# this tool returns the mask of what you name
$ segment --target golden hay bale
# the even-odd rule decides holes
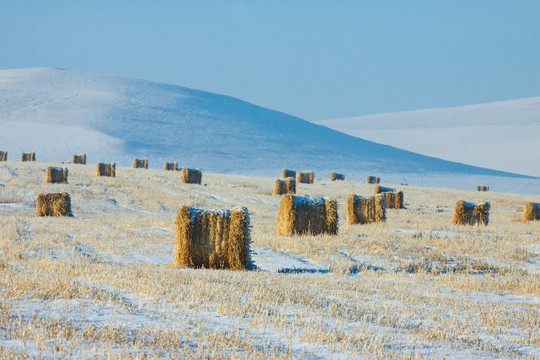
[[[21,161],[23,162],[32,161],[36,161],[35,152],[30,152],[32,153],[22,153],[21,157]]]
[[[301,197],[288,194],[283,197],[280,204],[277,220],[277,235],[282,236],[289,236],[297,234],[308,234],[315,235],[325,233],[335,235],[338,231],[338,222],[337,201],[333,199],[329,199],[320,197]]]
[[[489,186],[477,186],[476,189],[477,192],[482,192],[489,191]]]
[[[292,170],[289,170],[285,168],[282,171],[281,178],[286,178],[291,177],[296,178],[296,171]]]
[[[96,176],[100,176],[115,177],[115,163],[98,163],[97,165],[96,172]]]
[[[51,166],[46,169],[45,178],[44,182],[47,183],[68,183],[68,169],[66,168],[54,167]]]
[[[86,154],[78,155],[74,154],[72,155],[71,164],[86,164]]]
[[[242,270],[251,268],[249,245],[250,241],[250,227],[249,214],[247,208],[237,208],[230,210],[203,210],[190,208],[183,205],[177,212],[174,263],[176,265],[198,268],[202,267],[211,268]]]
[[[464,224],[473,225],[477,224],[482,225],[488,225],[489,219],[490,202],[485,202],[477,204],[471,203],[461,200],[460,200],[455,203],[453,210],[452,219],[452,224]]]
[[[378,177],[372,176],[368,176],[366,179],[366,183],[373,184],[379,184],[380,182],[380,178]]]
[[[171,163],[165,162],[164,165],[164,170],[171,171],[175,171],[179,170],[178,165],[178,163]]]
[[[300,172],[296,172],[296,182],[298,183],[302,183],[313,184],[314,182],[314,172],[310,171],[305,173]]]
[[[145,157],[144,159],[139,159],[135,158],[133,161],[132,166],[134,168],[141,168],[148,169],[148,161]]]
[[[382,192],[381,194],[384,196],[385,200],[386,208],[391,209],[403,209],[403,193],[404,192],[401,191],[397,192]]]
[[[540,220],[540,203],[529,202],[524,206],[523,221],[525,221]]]
[[[202,178],[202,172],[198,169],[190,169],[183,167],[181,171],[181,182],[184,183],[197,184],[201,184]]]
[[[294,194],[296,193],[296,182],[294,178],[290,177],[282,180],[280,179],[276,179],[274,183],[273,190],[273,195]]]
[[[377,185],[374,190],[374,195],[376,195],[380,193],[389,192],[395,192],[396,190],[392,188],[380,186],[381,185]]]
[[[36,216],[53,216],[57,217],[64,216],[72,216],[71,209],[71,201],[69,193],[49,193],[47,194],[39,194],[37,198],[36,212]]]
[[[350,194],[347,199],[347,207],[346,212],[347,220],[347,224],[351,225],[354,224],[363,224],[377,222],[384,222],[386,219],[386,213],[385,198],[382,194],[366,197]]]
[[[330,176],[330,180],[333,181],[339,180],[344,181],[345,179],[345,175],[332,172]]]
[[[0,151],[0,161],[7,161],[7,151]]]

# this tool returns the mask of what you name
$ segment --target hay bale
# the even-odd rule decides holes
[[[132,166],[134,168],[141,168],[148,169],[148,161],[145,157],[144,159],[139,159],[135,158],[133,161]]]
[[[453,210],[452,219],[452,224],[484,225],[488,225],[489,217],[490,203],[488,202],[478,203],[480,204],[471,203],[461,200],[460,200],[455,203]]]
[[[308,234],[315,235],[325,233],[335,235],[338,230],[338,224],[337,201],[333,199],[329,199],[320,197],[301,197],[288,194],[283,197],[280,204],[277,220],[277,235],[284,236],[289,236],[297,234]]]
[[[164,165],[164,170],[169,171],[175,171],[179,170],[178,165],[178,163],[171,163],[165,162]]]
[[[191,169],[183,167],[181,171],[181,182],[184,183],[197,184],[201,184],[202,178],[202,172],[198,169]]]
[[[334,181],[338,180],[343,181],[345,180],[345,175],[332,172],[330,176],[330,181]]]
[[[489,191],[489,186],[477,186],[476,189],[477,192],[484,192]]]
[[[69,193],[49,193],[47,194],[39,194],[37,198],[36,212],[36,216],[53,216],[57,217],[66,216],[72,216],[71,209],[71,201]]]
[[[36,161],[35,152],[30,152],[32,153],[22,153],[21,157],[21,161],[23,162],[32,161]]]
[[[96,176],[100,176],[115,177],[115,163],[98,163],[97,166],[96,172]]]
[[[296,182],[294,178],[290,177],[282,180],[280,179],[276,179],[274,183],[273,190],[273,195],[294,194],[296,193]]]
[[[203,210],[190,208],[183,205],[177,212],[174,263],[176,265],[198,268],[212,268],[242,270],[251,268],[251,264],[249,248],[250,238],[250,227],[249,214],[247,208],[237,208],[230,210]]]
[[[46,169],[45,178],[45,183],[67,183],[68,175],[68,169],[66,168],[54,167],[51,166]]]
[[[296,182],[299,183],[313,184],[314,182],[314,172],[310,171],[305,173],[301,172],[297,172],[296,175]]]
[[[286,178],[291,177],[296,178],[296,171],[292,170],[289,170],[285,168],[282,171],[281,178]]]
[[[529,202],[524,206],[523,221],[525,221],[540,220],[540,203]]]
[[[7,151],[0,151],[0,161],[7,161]]]
[[[346,212],[347,220],[347,224],[351,225],[354,224],[364,224],[376,222],[384,222],[386,219],[386,211],[385,198],[382,194],[366,197],[350,194],[347,199],[347,207]]]
[[[389,192],[396,192],[396,190],[392,188],[380,186],[381,185],[377,185],[374,190],[374,195],[376,195],[380,193]]]
[[[386,208],[391,209],[403,209],[403,193],[404,192],[401,191],[397,192],[382,192],[381,194],[384,196],[385,200]]]
[[[72,155],[71,164],[86,164],[86,154],[78,155],[74,154]]]
[[[379,184],[380,182],[380,178],[378,177],[372,176],[368,176],[366,179],[366,183],[373,184]]]

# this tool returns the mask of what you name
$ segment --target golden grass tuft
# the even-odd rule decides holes
[[[347,220],[347,224],[351,225],[356,224],[364,224],[376,222],[384,222],[386,219],[386,211],[385,198],[382,194],[366,197],[359,196],[352,194],[347,197],[347,207],[346,212]]]
[[[70,197],[68,193],[49,193],[47,194],[39,194],[37,198],[36,212],[36,216],[52,216],[57,217],[68,216],[72,216],[71,209],[71,201]]]
[[[330,181],[334,181],[338,180],[343,181],[345,180],[345,175],[332,172],[330,176]]]
[[[249,247],[250,241],[250,229],[249,214],[247,208],[237,208],[230,210],[202,210],[183,206],[177,211],[174,261],[174,265],[196,268],[211,268],[240,270],[251,269],[251,264]]]
[[[71,164],[86,164],[86,154],[78,155],[74,154],[72,155]]]
[[[23,162],[32,161],[36,161],[35,152],[30,152],[32,153],[22,153],[21,157],[21,161]]]
[[[68,169],[66,168],[55,167],[49,166],[46,170],[44,183],[68,183]]]
[[[484,192],[489,191],[489,186],[477,186],[476,189],[477,192]]]
[[[283,179],[276,179],[273,186],[273,195],[294,194],[296,193],[296,181],[294,178],[290,177],[289,178]]]
[[[523,217],[523,221],[525,221],[540,220],[540,203],[528,202],[524,207]]]
[[[286,178],[291,177],[296,178],[296,171],[292,170],[290,170],[285,168],[282,170],[281,177],[282,178]]]
[[[201,184],[202,178],[202,172],[198,169],[191,169],[184,167],[183,167],[181,171],[181,177],[180,175],[181,181],[182,183],[199,184]]]
[[[380,178],[378,177],[372,176],[368,176],[366,179],[366,183],[373,184],[379,184],[380,182]]]
[[[7,161],[7,151],[0,151],[0,161]]]
[[[179,170],[178,165],[178,163],[176,162],[172,163],[166,162],[164,164],[164,170],[169,171],[175,171]]]
[[[96,176],[116,177],[115,176],[115,163],[98,163],[96,169]]]
[[[303,173],[304,172],[296,172],[296,182],[299,183],[313,184],[314,182],[314,172],[312,171],[311,171]]]
[[[282,236],[286,236],[306,234],[315,235],[324,233],[334,235],[338,233],[338,222],[337,201],[333,199],[322,198],[318,197],[301,197],[288,194],[283,197],[280,203],[277,221],[277,235]]]
[[[489,219],[490,202],[485,202],[477,204],[471,203],[461,200],[460,200],[455,203],[453,210],[452,219],[452,224],[475,225],[477,224],[482,225],[488,225]]]
[[[139,159],[135,158],[132,163],[132,167],[135,168],[141,168],[148,169],[148,159],[144,158],[145,159]]]

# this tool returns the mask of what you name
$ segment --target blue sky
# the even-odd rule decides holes
[[[310,120],[314,120],[436,107],[447,107],[536,96],[540,96],[540,1],[480,1],[435,1],[158,1],[20,1],[2,0],[0,4],[0,68],[52,67],[141,78],[225,94]]]

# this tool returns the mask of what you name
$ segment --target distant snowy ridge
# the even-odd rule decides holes
[[[484,167],[536,176],[540,176],[540,97],[522,99],[458,107],[451,108],[431,109],[382,114],[319,121],[315,123],[355,136],[422,154]]]

